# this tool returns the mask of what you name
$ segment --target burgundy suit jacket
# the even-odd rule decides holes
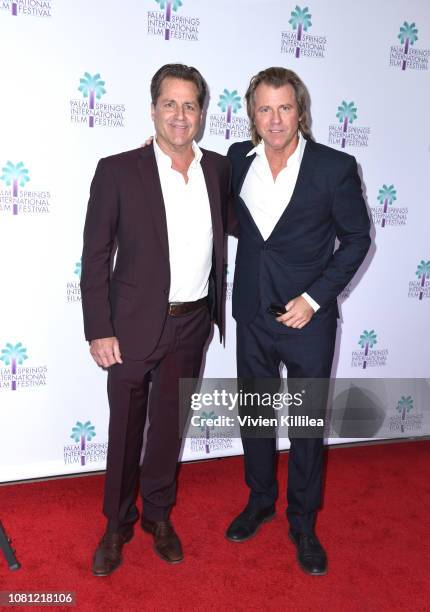
[[[81,288],[85,335],[87,340],[117,336],[122,355],[132,359],[144,359],[154,351],[166,321],[170,283],[169,249],[166,218],[162,192],[153,146],[144,147],[99,160],[91,186],[85,225],[82,261]],[[221,337],[223,328],[223,307],[222,303],[225,214],[230,186],[230,163],[226,158],[214,152],[203,149],[201,164],[205,179],[210,205],[213,230],[213,263],[209,281],[209,303],[212,319],[218,324]],[[115,265],[112,273],[112,258],[117,247],[117,253]]]

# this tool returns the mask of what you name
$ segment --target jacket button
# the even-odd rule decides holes
[[[169,291],[168,289],[164,289],[164,294],[167,295],[168,295]]]

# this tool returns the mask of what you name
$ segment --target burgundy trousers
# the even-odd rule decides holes
[[[179,413],[179,378],[197,378],[200,370],[204,347],[209,335],[211,326],[208,309],[205,307],[183,316],[168,316],[157,347],[149,357],[141,361],[123,359],[123,363],[110,366],[108,374],[108,392],[110,411],[109,435],[103,511],[108,520],[108,531],[121,531],[138,520],[139,516],[136,503],[139,481],[145,518],[155,521],[166,520],[175,500],[177,463],[182,441]],[[143,436],[147,417],[148,424],[145,450],[141,467],[140,462],[143,445]]]

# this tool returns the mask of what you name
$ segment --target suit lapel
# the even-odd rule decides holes
[[[242,207],[245,213],[248,218],[250,225],[256,235],[257,239],[261,241],[264,241],[259,229],[254,220],[244,200],[240,197],[240,193],[244,183],[245,179],[250,167],[256,156],[255,152],[254,154],[247,156],[247,155],[239,161],[240,164],[237,170],[235,181],[235,192],[237,195],[237,200]]]
[[[314,168],[313,159],[314,149],[312,141],[308,141],[305,148],[299,172],[293,193],[290,201],[286,207],[267,240],[271,238],[279,227],[289,218],[294,211],[294,209],[306,200],[309,181]],[[239,162],[236,176],[235,191],[238,199],[249,219],[250,223],[260,240],[264,240],[247,206],[240,196],[241,189],[252,162],[255,158],[255,154],[242,158]]]
[[[138,168],[143,184],[143,188],[148,204],[150,208],[156,230],[165,256],[169,261],[169,252],[167,226],[165,208],[160,180],[154,152],[153,145],[151,145],[143,148],[138,159]]]
[[[216,238],[223,236],[222,220],[221,215],[221,207],[218,174],[217,176],[215,165],[209,162],[208,156],[204,150],[202,149],[203,154],[201,160],[201,165],[206,184],[211,213],[214,239],[214,245],[218,244]]]
[[[241,165],[238,172],[237,177],[235,189],[238,196],[239,196],[245,179],[250,167],[256,156],[255,152],[253,155],[247,156],[241,161]]]
[[[284,212],[286,212],[291,209],[306,198],[309,181],[314,168],[313,159],[313,153],[314,153],[312,141],[308,141],[306,144],[297,179],[289,204]]]
[[[169,259],[169,251],[167,225],[165,208],[160,180],[154,152],[152,145],[142,148],[138,162],[138,168],[143,184],[144,191],[150,208],[156,230],[164,253],[167,259]],[[209,162],[207,154],[203,151],[203,155],[201,160],[201,164],[205,180],[210,206],[215,245],[218,243],[215,239],[223,236],[219,183],[215,166]]]
[[[290,201],[281,215],[268,239],[269,240],[276,233],[277,229],[285,223],[290,218],[294,211],[299,206],[306,205],[309,182],[314,169],[314,155],[313,142],[309,140],[306,144],[297,179]]]

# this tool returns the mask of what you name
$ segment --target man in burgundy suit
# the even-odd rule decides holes
[[[134,524],[139,518],[136,502],[139,479],[143,504],[142,529],[153,535],[155,552],[165,561],[176,563],[183,559],[181,543],[168,517],[175,498],[177,463],[181,442],[178,408],[180,378],[198,377],[204,348],[213,319],[222,331],[223,211],[229,190],[230,164],[222,155],[199,148],[194,140],[201,126],[206,87],[203,77],[196,69],[179,64],[168,64],[158,70],[151,82],[152,113],[155,129],[153,145],[101,159],[92,182],[84,233],[81,285],[85,332],[94,361],[108,370],[108,393],[110,409],[109,438],[103,512],[107,518],[107,528],[94,556],[93,573],[98,576],[108,575],[121,564],[123,545],[133,537]],[[147,415],[149,422],[143,462],[139,467]],[[116,249],[116,264],[111,274],[111,262]]]

